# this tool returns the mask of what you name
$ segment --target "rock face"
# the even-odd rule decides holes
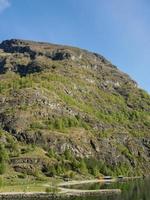
[[[150,174],[150,96],[144,91],[138,88],[136,82],[131,79],[128,75],[120,71],[117,67],[113,65],[101,55],[77,48],[72,47],[12,39],[4,41],[0,45],[0,120],[1,132],[0,141],[4,141],[5,147],[9,153],[10,157],[10,165],[17,171],[31,174],[36,171],[35,160],[37,160],[37,166],[44,174],[48,175],[48,167],[51,163],[60,164],[65,161],[59,160],[62,155],[66,162],[65,167],[77,173],[82,173],[80,162],[84,161],[87,166],[88,173],[91,173],[90,160],[94,160],[98,168],[98,172],[106,175],[119,174],[131,175]],[[71,157],[64,157],[67,150],[71,156],[79,165],[74,168]],[[49,155],[50,150],[55,151],[55,155]],[[19,152],[12,156],[13,151]],[[18,147],[12,148],[14,143]],[[34,145],[34,149],[28,147]],[[59,175],[65,173],[59,171]],[[12,142],[8,139],[11,137]],[[42,153],[38,154],[39,150]]]

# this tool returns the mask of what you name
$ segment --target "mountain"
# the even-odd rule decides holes
[[[0,44],[0,172],[7,179],[31,177],[68,177],[75,178],[80,176],[87,177],[107,175],[125,175],[130,176],[150,174],[150,95],[143,90],[138,88],[137,83],[101,55],[77,48],[73,47],[30,41],[12,39],[4,41]]]

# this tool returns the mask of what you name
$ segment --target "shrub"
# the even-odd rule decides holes
[[[88,170],[85,162],[84,159],[81,159],[80,161],[79,168],[81,173],[86,174],[88,173]]]
[[[28,176],[24,173],[20,173],[22,174],[18,174],[18,178],[23,179],[24,179]]]
[[[4,186],[3,185],[3,177],[0,177],[0,187]]]
[[[0,163],[0,173],[1,175],[5,173],[6,169],[6,163],[4,161]]]
[[[48,176],[53,177],[57,174],[56,170],[54,166],[49,166],[48,171]]]
[[[70,160],[70,162],[73,158],[74,157],[69,149],[65,149],[64,154],[66,160]]]
[[[4,146],[5,145],[0,144],[0,174],[4,174],[6,170],[7,162],[9,158],[8,153]]]
[[[54,193],[54,194],[59,192],[59,189],[55,186],[56,187],[53,186],[51,187],[49,187],[45,189],[45,192],[48,193]]]
[[[56,153],[52,147],[51,149],[49,149],[48,153],[48,157],[53,158],[57,157],[56,156]]]
[[[99,174],[99,170],[98,166],[94,166],[96,167],[92,168],[92,175],[96,176],[95,177],[99,176],[100,172]]]

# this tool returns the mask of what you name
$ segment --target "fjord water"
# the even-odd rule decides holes
[[[84,197],[76,198],[76,200],[150,200],[150,178],[145,178],[147,179],[141,179],[125,182],[121,182],[106,184],[87,184],[83,186],[83,185],[74,186],[73,188],[82,189],[87,189],[91,190],[100,189],[104,189],[109,188],[109,189],[113,188],[114,189],[119,188],[123,191],[122,192],[121,194],[113,195],[104,195],[96,197]]]

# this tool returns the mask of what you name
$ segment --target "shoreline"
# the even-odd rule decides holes
[[[67,186],[71,185],[69,186],[74,185],[84,184],[93,183],[99,183],[97,182],[102,183],[113,182],[117,182],[118,180],[118,178],[113,178],[108,180],[106,179],[99,179],[85,180],[80,181],[78,180],[70,181],[66,182],[62,182],[57,185],[60,187]],[[126,180],[124,181],[138,179],[142,178],[142,176],[138,176],[136,177],[123,177],[122,180]]]
[[[54,193],[38,192],[22,192],[4,193],[0,193],[0,199],[6,200],[10,200],[27,199],[32,199],[39,200],[37,199],[51,200],[70,199],[76,197],[91,196],[112,195],[117,195],[121,194],[121,190],[120,189],[116,189],[92,190],[66,190],[65,192],[63,188],[63,191],[62,191],[58,193]]]
[[[107,189],[91,190],[86,190],[74,189],[62,188],[58,188],[61,189],[61,192],[58,194],[62,194],[72,196],[80,196],[91,195],[89,196],[95,195],[99,195],[103,194],[107,195],[116,194],[120,194],[121,192],[121,190],[119,189]]]
[[[92,183],[100,183],[115,182],[119,179],[116,178],[114,178],[109,180],[101,179],[86,180],[78,181],[71,181],[59,183],[57,186],[60,191],[61,192],[52,193],[51,191],[50,193],[46,192],[1,192],[0,195],[0,199],[6,200],[18,199],[28,199],[32,198],[37,199],[47,199],[54,200],[61,199],[69,197],[76,197],[90,195],[88,196],[105,195],[116,195],[121,194],[121,190],[119,189],[108,189],[90,190],[85,190],[66,188],[64,186],[85,184]],[[126,180],[124,181],[130,180],[139,179],[143,177],[125,177],[121,180]],[[47,185],[47,187],[50,187],[50,185]]]

